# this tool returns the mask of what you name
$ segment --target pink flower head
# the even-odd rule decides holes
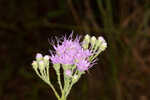
[[[41,59],[43,57],[41,53],[37,53],[36,55],[36,59]]]
[[[66,70],[65,73],[67,76],[71,76],[72,74],[71,70]]]
[[[88,69],[90,65],[90,62],[89,62],[86,60],[82,60],[80,61],[75,65],[77,65],[77,69],[81,71],[89,70]]]
[[[90,62],[88,61],[88,57],[92,55],[90,51],[91,50],[86,49],[88,50],[84,50],[81,45],[79,37],[75,37],[77,38],[74,40],[71,38],[68,39],[65,37],[63,42],[58,44],[56,45],[58,46],[54,46],[55,52],[55,54],[51,54],[51,57],[50,58],[53,64],[59,63],[60,64],[67,64],[74,65],[74,64],[76,65],[78,70],[81,71],[89,70],[88,69],[90,65]]]

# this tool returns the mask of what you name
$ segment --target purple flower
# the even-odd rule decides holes
[[[89,66],[90,66],[90,62],[89,62],[86,60],[82,60],[80,61],[75,65],[77,65],[77,69],[80,71],[83,71],[88,70]]]
[[[85,50],[83,49],[80,42],[78,41],[80,41],[79,37],[76,37],[76,38],[74,41],[71,37],[70,39],[64,38],[64,41],[61,43],[57,44],[57,46],[53,46],[55,50],[55,54],[51,54],[51,57],[50,58],[53,64],[59,63],[60,64],[67,64],[74,65],[74,64],[76,65],[78,70],[81,71],[89,70],[88,69],[90,65],[90,62],[88,60],[89,56],[93,55],[92,54],[89,49]]]

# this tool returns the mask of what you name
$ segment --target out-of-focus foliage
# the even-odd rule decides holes
[[[86,75],[82,77],[80,81],[75,86],[69,96],[69,100],[136,100],[134,99],[143,100],[149,100],[150,98],[150,59],[150,24],[149,26],[150,18],[150,0],[79,0],[6,0],[0,0],[0,44],[1,42],[0,50],[1,54],[0,61],[0,100],[57,100],[48,86],[41,81],[39,79],[35,74],[31,66],[31,62],[38,51],[45,54],[49,54],[48,49],[52,47],[48,44],[48,37],[50,40],[57,36],[71,33],[72,30],[81,35],[89,34],[97,36],[103,35],[107,39],[108,47],[104,54],[99,57],[99,62],[95,67],[89,70]],[[54,83],[57,87],[56,79],[54,73],[51,73]]]

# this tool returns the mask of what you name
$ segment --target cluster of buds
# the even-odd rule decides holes
[[[97,40],[95,36],[90,37],[88,34],[87,34],[84,39],[82,43],[82,46],[85,50],[88,49],[91,51],[92,55],[93,56],[90,56],[89,60],[92,61],[103,51],[107,48],[107,44],[103,37],[102,36],[98,37],[98,38]]]
[[[40,78],[48,84],[50,85],[50,86],[53,90],[58,100],[66,100],[69,93],[73,85],[80,79],[81,75],[85,73],[85,71],[86,71],[93,66],[97,56],[103,51],[106,49],[107,45],[107,44],[103,37],[98,37],[98,39],[97,40],[95,36],[90,37],[89,35],[86,35],[81,43],[79,37],[76,37],[76,39],[72,39],[72,35],[69,39],[65,37],[63,42],[62,43],[56,42],[59,43],[55,46],[54,44],[53,46],[55,50],[50,56],[47,55],[43,57],[42,54],[38,53],[36,56],[36,61],[33,61],[32,65],[35,71]],[[60,97],[53,86],[50,81],[49,74],[49,61],[50,59],[56,72],[59,85],[61,91],[61,95]],[[62,67],[64,75],[63,77],[64,77],[63,81],[62,81],[60,71],[61,66]],[[63,83],[63,87],[62,85],[62,82],[65,82]]]
[[[36,57],[36,61],[33,61],[32,65],[37,75],[44,81],[48,84],[49,84],[49,60],[51,58],[47,55],[46,54],[43,58],[42,54],[38,53],[37,53]]]

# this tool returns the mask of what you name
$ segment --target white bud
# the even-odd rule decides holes
[[[93,51],[96,45],[96,42],[97,40],[95,36],[92,36],[91,39],[90,44],[91,42],[91,47],[93,48],[91,48]]]
[[[103,52],[107,47],[107,43],[105,42],[101,44],[100,48]]]
[[[43,59],[43,57],[41,53],[37,53],[36,56],[36,60],[39,61]]]
[[[45,55],[44,58],[44,60],[49,60],[50,57],[47,55]]]
[[[79,79],[80,78],[82,73],[78,72],[80,73],[73,75],[72,80],[73,83],[76,83]]]
[[[78,78],[78,75],[75,74],[73,77],[72,81],[73,83],[77,82]]]
[[[43,59],[45,67],[49,68],[49,62],[50,56],[49,55],[45,55]]]
[[[94,36],[92,36],[91,39],[92,43],[94,41],[95,42],[96,41],[96,37]]]
[[[99,38],[98,36],[98,41],[101,41],[99,42],[105,41],[103,37],[101,35]]]
[[[45,66],[44,62],[42,61],[40,61],[39,64],[39,68],[40,70],[44,70]]]
[[[90,40],[90,36],[87,34],[84,38],[82,46],[84,49],[88,49],[89,44]]]
[[[96,46],[99,47],[100,47],[100,45],[104,42],[105,42],[104,38],[101,36],[99,37],[98,38],[98,39],[96,43]]]
[[[94,45],[95,45],[96,39],[95,35],[94,37],[93,35],[91,38],[91,44]]]
[[[85,40],[90,40],[90,36],[88,34],[85,36]]]
[[[99,47],[101,51],[104,51],[106,49],[107,45],[107,44],[103,37],[101,35],[99,38],[98,36],[97,44],[96,42],[98,49]]]
[[[73,79],[77,80],[78,76],[79,75],[75,75],[74,74]]]

